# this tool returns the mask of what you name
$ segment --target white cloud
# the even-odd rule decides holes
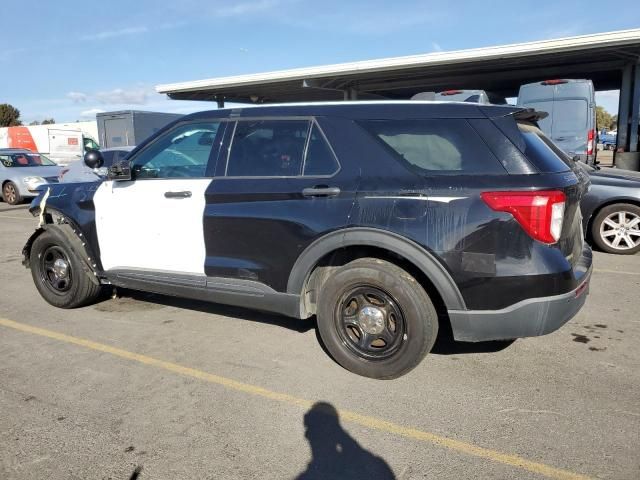
[[[123,28],[118,30],[114,30],[99,32],[95,34],[86,35],[81,37],[81,40],[102,40],[115,37],[119,37],[146,33],[150,30],[145,26],[137,26],[133,27]]]
[[[250,1],[240,2],[227,7],[216,8],[215,15],[221,17],[229,17],[252,14],[266,11],[271,9],[282,2],[279,0],[256,0],[254,1]]]
[[[110,91],[96,92],[95,97],[97,101],[103,104],[126,104],[143,105],[147,103],[149,93],[147,89],[143,88],[136,88],[128,90],[117,88]]]
[[[80,115],[82,117],[86,117],[84,118],[90,117],[94,117],[97,115],[96,114],[105,112],[105,110],[98,108],[93,108],[81,112]]]
[[[75,103],[82,103],[87,101],[88,97],[88,95],[84,93],[72,91],[72,92],[67,93],[67,97]]]
[[[442,52],[443,50],[439,43],[435,42],[431,42],[431,50],[434,52]]]

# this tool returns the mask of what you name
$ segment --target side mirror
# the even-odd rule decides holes
[[[103,165],[104,161],[103,157],[100,151],[96,150],[90,150],[84,154],[84,161],[85,165],[92,169],[100,168]]]
[[[108,178],[111,180],[120,181],[124,181],[131,180],[132,177],[131,172],[131,163],[127,160],[122,160],[114,163],[108,170]]]

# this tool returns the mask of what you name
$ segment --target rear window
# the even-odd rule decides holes
[[[464,119],[414,119],[412,120],[373,120],[360,123],[387,151],[417,173],[427,175],[450,174],[506,174],[505,170],[474,129]]]
[[[525,147],[524,154],[542,173],[551,173],[569,171],[572,160],[550,140],[545,135],[539,128],[532,124],[527,122],[518,122],[518,127],[524,141]]]
[[[579,99],[571,100],[556,100],[554,107],[553,120],[553,132],[554,136],[573,134],[581,133],[587,128],[588,112],[588,105],[586,100]]]

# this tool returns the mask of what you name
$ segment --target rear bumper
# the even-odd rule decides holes
[[[586,301],[592,269],[592,256],[590,248],[585,245],[585,249],[574,274],[580,281],[578,287],[571,291],[559,295],[527,299],[500,310],[449,310],[449,316],[455,340],[473,342],[508,339],[545,335],[558,329],[576,315]]]

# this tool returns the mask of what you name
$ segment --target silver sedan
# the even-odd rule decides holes
[[[49,183],[57,183],[62,168],[42,154],[32,152],[28,150],[18,149],[0,149],[0,183],[2,187],[2,197],[5,202],[12,205],[20,203],[25,199],[35,197],[38,193],[39,188]]]

